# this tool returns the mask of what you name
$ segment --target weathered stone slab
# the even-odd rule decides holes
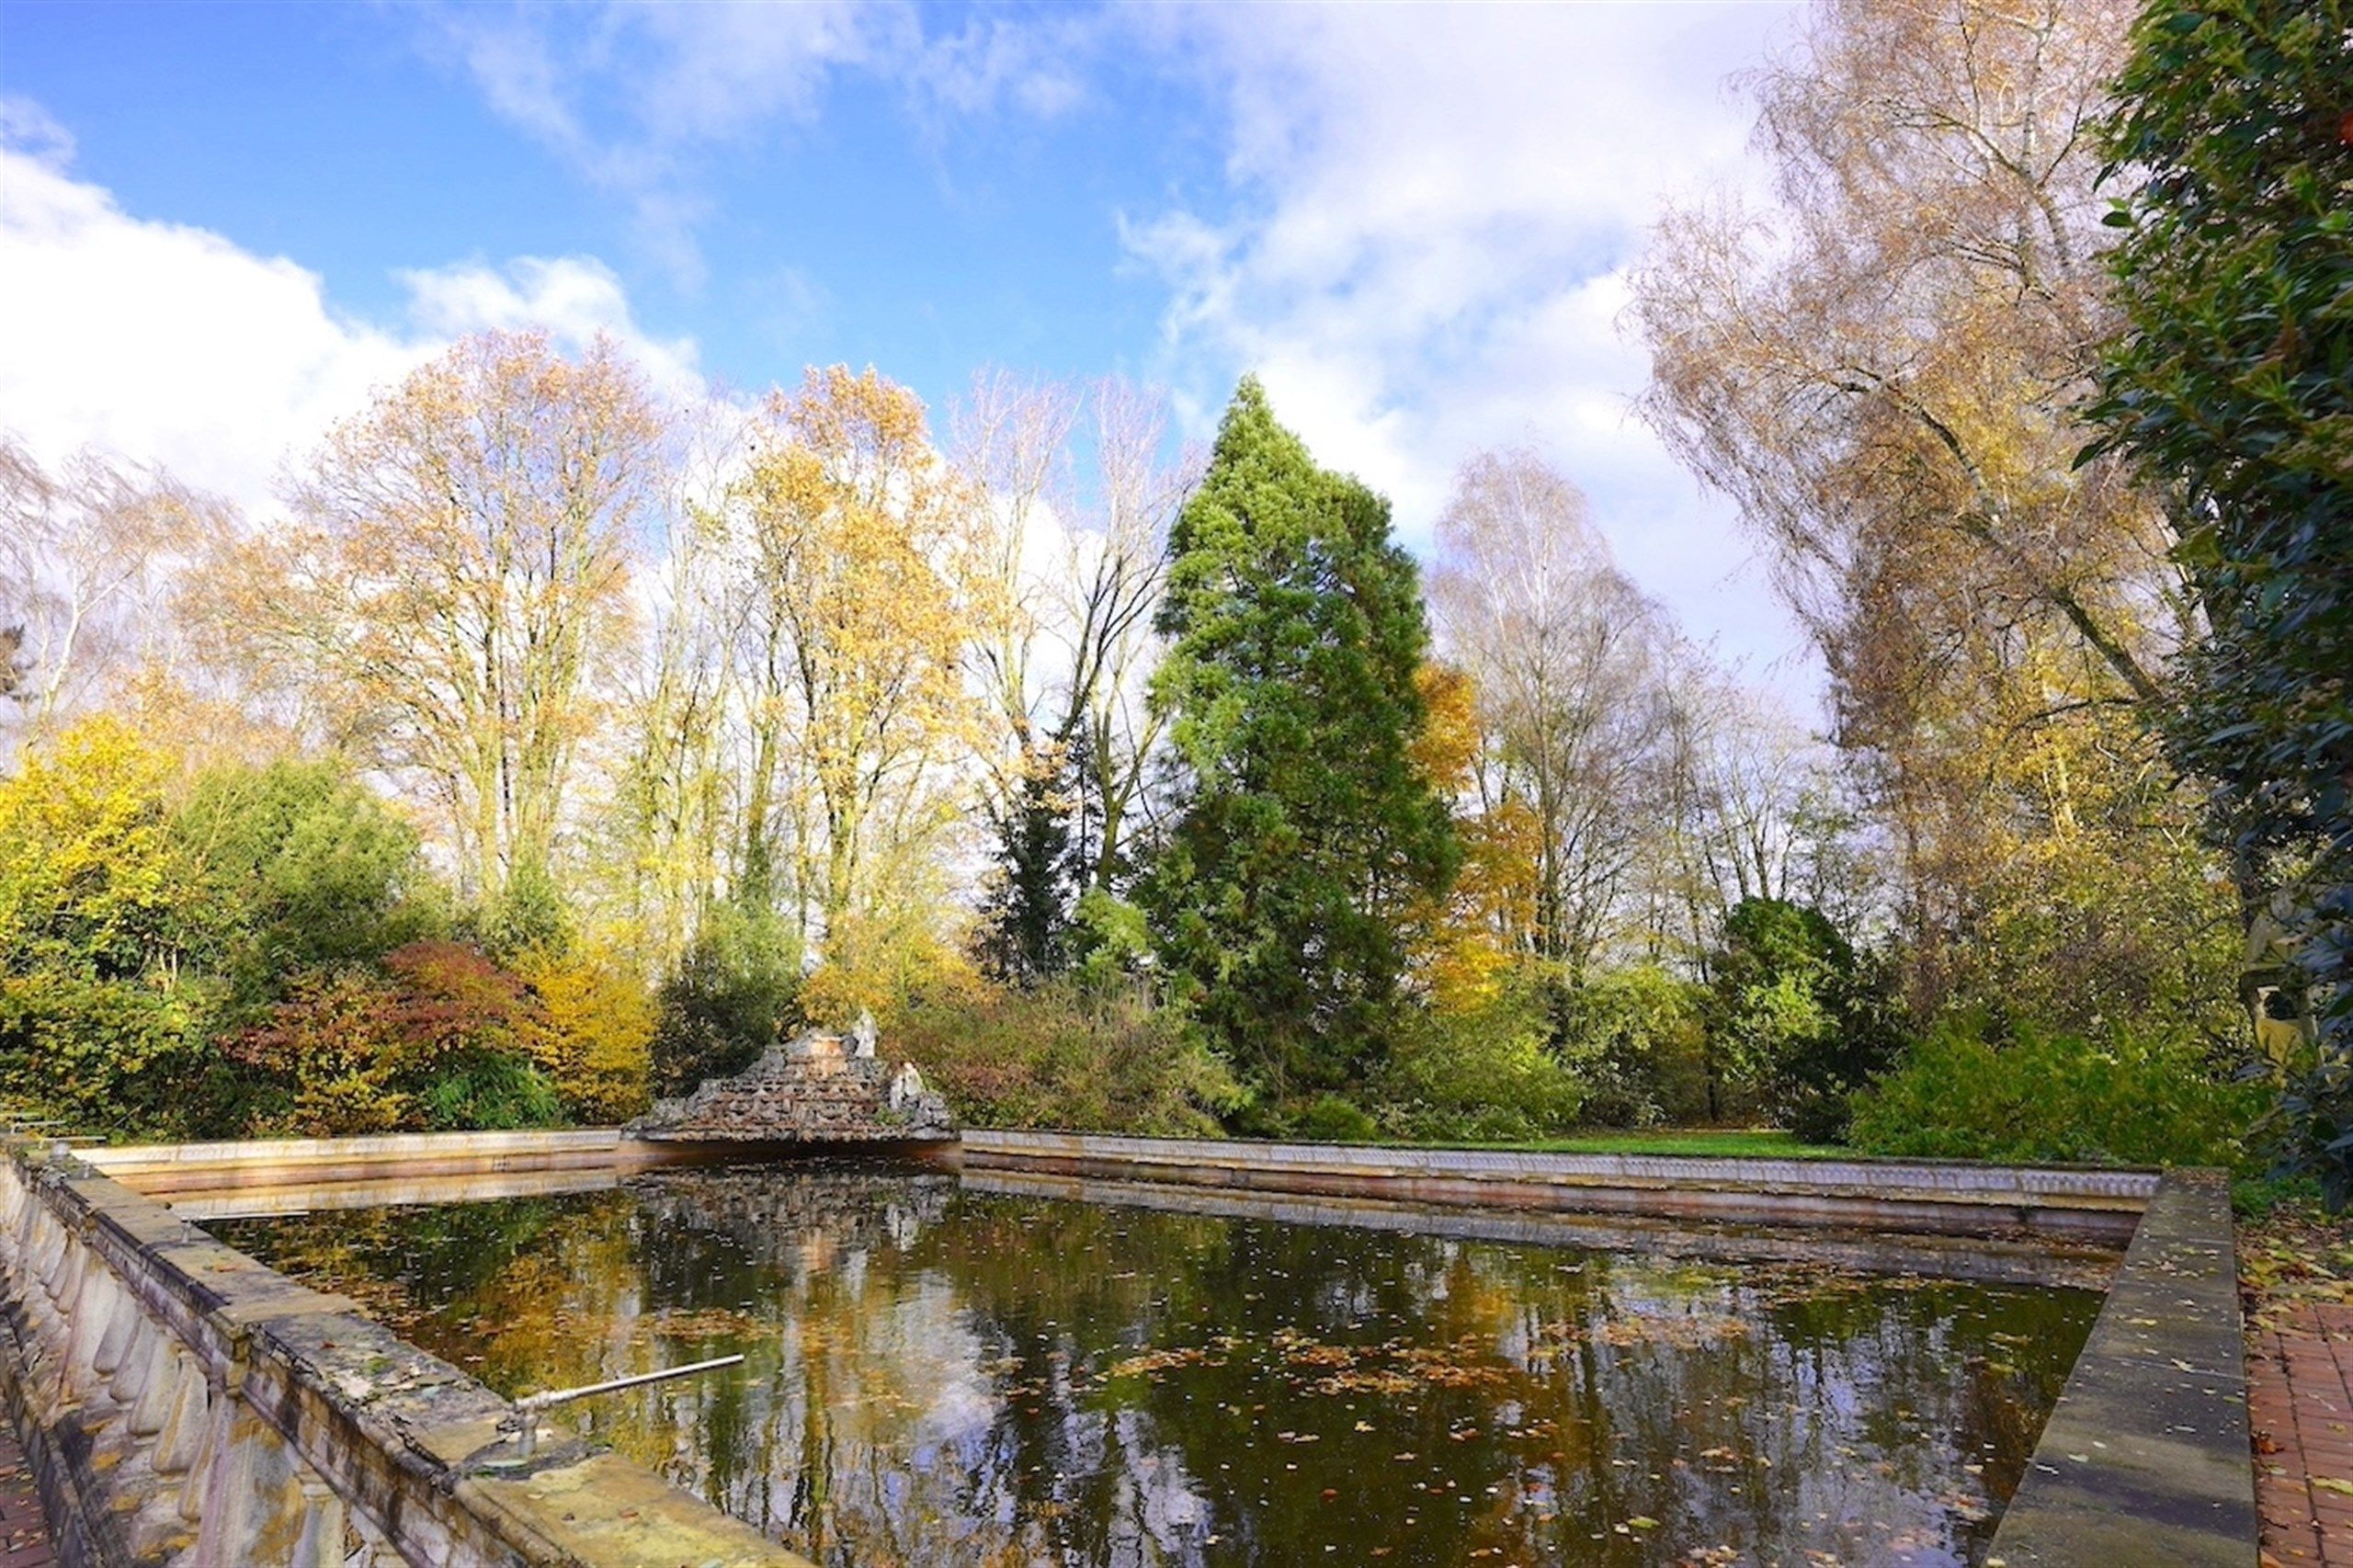
[[[1772,1159],[1623,1155],[1150,1138],[989,1130],[965,1132],[959,1148],[967,1167],[1028,1169],[1073,1176],[1466,1206],[1643,1214],[1691,1220],[1822,1225],[1980,1234],[2014,1231],[2124,1244],[2158,1183],[2157,1172],[2084,1167],[1990,1167],[1956,1162]]]
[[[2005,1568],[2252,1568],[2257,1558],[2257,1530],[2228,1184],[2220,1171],[2181,1171],[2166,1175],[2147,1210],[2095,1327],[2045,1427],[2024,1481],[2002,1518],[1986,1562]]]

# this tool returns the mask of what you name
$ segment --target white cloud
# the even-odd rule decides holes
[[[373,389],[391,383],[462,334],[484,328],[545,327],[559,346],[574,350],[602,331],[640,361],[658,396],[682,407],[707,395],[693,340],[655,338],[637,326],[618,278],[593,257],[520,258],[497,267],[478,261],[400,275],[411,296],[407,319],[392,326],[355,320],[332,307],[319,276],[287,259],[257,256],[213,232],[129,215],[105,188],[74,178],[64,162],[71,141],[54,133],[37,140],[39,151],[0,142],[0,426],[18,433],[51,464],[86,443],[165,467],[183,480],[267,515],[283,462],[306,451],[333,422],[360,411]],[[42,123],[10,106],[5,123],[10,136]]]
[[[1176,68],[1199,72],[1226,108],[1231,206],[1184,205],[1125,222],[1129,252],[1169,281],[1164,369],[1209,409],[1233,370],[1256,369],[1279,412],[1321,456],[1390,494],[1407,539],[1423,544],[1461,460],[1482,446],[1534,444],[1587,490],[1622,562],[1697,633],[1760,667],[1800,648],[1800,635],[1766,592],[1728,506],[1702,494],[1629,411],[1648,378],[1645,356],[1620,329],[1630,268],[1665,201],[1758,176],[1745,152],[1750,112],[1723,87],[1726,74],[1755,62],[1790,6],[1228,7],[1141,12],[1136,25]],[[1802,654],[1778,683],[1802,691],[1815,677]]]
[[[411,293],[410,312],[416,326],[429,336],[445,341],[480,330],[545,329],[559,347],[576,353],[600,334],[612,339],[641,364],[655,394],[670,405],[684,407],[700,401],[708,392],[696,343],[690,338],[655,338],[636,324],[620,278],[602,263],[591,257],[521,257],[499,268],[477,262],[398,274]]]
[[[455,4],[424,10],[427,48],[469,76],[493,110],[562,157],[581,177],[629,202],[638,241],[683,284],[699,284],[704,270],[693,231],[709,213],[698,160],[704,150],[816,118],[827,81],[837,70],[903,57],[920,35],[911,10],[897,4],[859,4],[855,0],[802,0],[790,5],[655,3],[652,0],[608,0],[601,5],[503,8]]]
[[[253,506],[264,501],[289,442],[313,439],[334,419],[358,407],[371,386],[397,378],[424,354],[421,347],[332,312],[316,276],[285,259],[255,256],[214,233],[127,216],[106,189],[74,179],[60,161],[0,145],[0,419],[51,461],[85,442],[166,467],[186,481]]]

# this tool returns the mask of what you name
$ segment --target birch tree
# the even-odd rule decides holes
[[[1476,455],[1465,464],[1438,528],[1431,595],[1442,645],[1475,685],[1491,763],[1485,811],[1514,805],[1528,813],[1536,862],[1532,949],[1580,972],[1625,932],[1631,885],[1659,807],[1666,723],[1664,680],[1671,631],[1663,612],[1616,568],[1576,487],[1533,453],[1512,451]]]

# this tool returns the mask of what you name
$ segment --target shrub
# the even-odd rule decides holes
[[[510,1130],[561,1125],[565,1119],[565,1107],[552,1084],[527,1058],[512,1053],[488,1053],[471,1056],[429,1081],[416,1097],[426,1126],[432,1130]]]
[[[189,936],[202,927],[207,910],[194,888],[198,864],[170,832],[165,789],[173,761],[118,721],[101,718],[81,723],[25,756],[17,777],[0,781],[0,1091],[25,1107],[90,1130],[138,1132],[185,1126],[182,1087],[203,1068],[204,1046],[226,998],[189,959]]]
[[[1138,986],[1089,987],[1064,979],[1027,990],[1001,987],[972,976],[920,989],[891,1019],[887,1048],[912,1060],[969,1125],[1176,1135],[1213,1133],[1220,1115],[1238,1106],[1241,1095],[1230,1073],[1174,1009],[1156,1007]]]
[[[1581,1084],[1547,1048],[1548,1025],[1540,989],[1525,983],[1503,986],[1489,999],[1461,1010],[1426,1009],[1408,1019],[1388,1061],[1370,1085],[1373,1107],[1381,1131],[1394,1137],[1422,1141],[1512,1141],[1544,1136],[1574,1126],[1584,1098]]]
[[[799,1020],[800,946],[773,916],[715,915],[676,970],[662,984],[656,995],[656,1027],[648,1046],[653,1089],[658,1095],[681,1095],[706,1078],[742,1072]]]
[[[1364,1142],[1374,1139],[1379,1130],[1373,1119],[1356,1104],[1336,1094],[1326,1094],[1307,1104],[1291,1121],[1290,1135],[1308,1141],[1326,1142]]]
[[[205,959],[232,980],[242,1000],[267,1000],[296,971],[341,963],[372,961],[390,950],[446,930],[447,915],[420,853],[420,835],[383,800],[329,764],[280,761],[264,768],[238,766],[212,769],[198,779],[188,801],[172,816],[172,834],[202,869],[197,879],[206,915]]]
[[[468,1126],[510,1127],[561,1122],[561,1107],[526,1054],[531,1032],[546,1028],[523,982],[475,950],[449,941],[426,941],[394,949],[380,967],[350,965],[312,973],[294,983],[264,1022],[222,1042],[225,1055],[261,1074],[278,1093],[257,1106],[250,1131],[318,1136]]]
[[[1892,1059],[1895,1042],[1877,985],[1851,946],[1820,911],[1778,899],[1745,898],[1728,911],[1714,963],[1708,1008],[1710,1099],[1719,1115],[1728,1090],[1752,1094],[1775,1122],[1815,1142],[1835,1139],[1844,1132],[1849,1096]]]
[[[1708,1105],[1701,988],[1648,963],[1596,976],[1578,985],[1550,978],[1541,982],[1555,1051],[1565,1069],[1583,1087],[1582,1119],[1590,1125],[1643,1127],[1697,1122],[1706,1118]]]
[[[2266,1101],[2262,1088],[2219,1080],[2202,1047],[2119,1031],[2100,1040],[2021,1028],[2007,1041],[1992,1040],[1981,1018],[1950,1021],[1914,1046],[1904,1062],[1855,1096],[1849,1138],[1855,1147],[1870,1153],[1902,1156],[1976,1158],[2006,1163],[2069,1162],[2157,1165],[2237,1165],[2245,1158],[2241,1141]]]
[[[197,1119],[198,1106],[185,1093],[190,1079],[204,1071],[208,1040],[223,997],[216,985],[184,980],[167,988],[145,979],[100,978],[53,970],[26,977],[0,973],[0,1096],[22,1110],[63,1120],[78,1131],[139,1135],[160,1131],[205,1131]]]
[[[541,949],[523,955],[516,968],[538,1001],[537,1014],[526,1029],[528,1050],[566,1113],[579,1120],[601,1125],[622,1121],[643,1111],[649,1102],[652,1047],[659,1020],[657,1003],[637,973],[608,950],[585,946],[566,954]]]

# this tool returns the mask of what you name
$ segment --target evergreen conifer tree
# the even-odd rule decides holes
[[[1429,639],[1415,563],[1391,538],[1388,503],[1352,478],[1320,470],[1298,437],[1277,424],[1256,378],[1244,380],[1226,413],[1205,479],[1172,530],[1170,579],[1158,626],[1172,643],[1154,683],[1153,700],[1167,713],[1179,775],[1173,824],[1142,887],[1160,960],[1177,992],[1273,1112],[1357,1084],[1387,1049],[1401,1001],[1404,912],[1444,890],[1458,861],[1449,810],[1416,770],[1410,753],[1426,717],[1415,679]]]

